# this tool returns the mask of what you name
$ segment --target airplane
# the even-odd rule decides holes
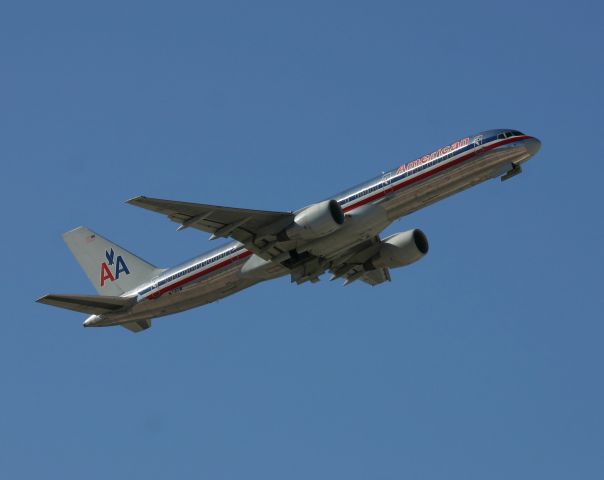
[[[85,227],[79,227],[62,235],[99,295],[48,294],[36,300],[41,303],[89,314],[83,325],[87,327],[122,326],[134,333],[150,328],[153,319],[211,303],[263,281],[290,275],[292,283],[318,282],[320,276],[330,270],[332,280],[343,278],[345,286],[357,280],[375,286],[391,280],[390,269],[406,266],[418,261],[429,252],[428,237],[418,228],[380,238],[381,232],[398,219],[456,193],[493,178],[509,179],[522,172],[522,165],[539,151],[542,142],[517,130],[497,129],[462,138],[334,196],[292,212],[263,211],[167,200],[141,196],[128,200],[129,204],[162,214],[179,224],[177,231],[191,228],[212,234],[209,239],[230,238],[234,241],[173,268],[163,269],[154,266]]]

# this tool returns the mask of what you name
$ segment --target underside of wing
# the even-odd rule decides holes
[[[265,260],[279,262],[291,272],[292,281],[300,284],[307,281],[316,282],[326,269],[332,270],[333,278],[343,278],[347,284],[359,279],[371,285],[376,285],[391,280],[387,269],[368,268],[368,261],[377,254],[381,246],[381,240],[377,236],[369,239],[347,250],[334,259],[320,258],[306,251],[298,253],[296,240],[284,240],[279,234],[294,222],[295,214],[290,212],[261,211],[159,199],[141,196],[128,200],[129,204],[166,215],[171,220],[179,224],[178,231],[188,227],[211,233],[211,239],[226,237],[230,237],[240,242],[249,250]]]
[[[369,260],[377,254],[381,246],[381,242],[380,238],[376,236],[360,244],[343,254],[332,262],[330,269],[333,274],[331,280],[342,278],[345,280],[344,285],[347,285],[357,280],[360,280],[372,286],[378,285],[391,280],[390,274],[388,268],[373,268],[369,266]]]
[[[241,242],[251,251],[266,259],[273,259],[284,252],[279,246],[275,236],[293,221],[294,215],[289,212],[263,211],[167,200],[139,196],[128,201],[129,204],[166,215],[171,220],[181,225],[177,229],[194,228],[211,234],[211,239],[229,237]]]

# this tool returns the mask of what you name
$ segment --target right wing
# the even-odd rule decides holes
[[[151,198],[140,196],[127,201],[129,204],[166,215],[171,220],[180,224],[178,230],[191,227],[212,234],[210,238],[230,237],[243,243],[246,248],[267,260],[273,260],[288,251],[276,241],[276,235],[293,222],[294,214],[289,212],[266,211],[236,208]]]

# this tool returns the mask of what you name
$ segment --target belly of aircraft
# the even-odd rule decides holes
[[[184,285],[166,293],[157,298],[145,300],[132,307],[128,312],[107,316],[107,322],[118,323],[125,321],[133,321],[164,316],[183,311],[196,307],[205,305],[221,299],[257,283],[255,280],[241,278],[240,269],[244,261],[240,260],[232,263],[224,268],[188,285]]]

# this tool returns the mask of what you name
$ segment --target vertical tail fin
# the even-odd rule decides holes
[[[158,275],[162,270],[157,268],[112,242],[84,227],[79,227],[62,235],[64,240],[97,291],[100,295],[119,296]]]

